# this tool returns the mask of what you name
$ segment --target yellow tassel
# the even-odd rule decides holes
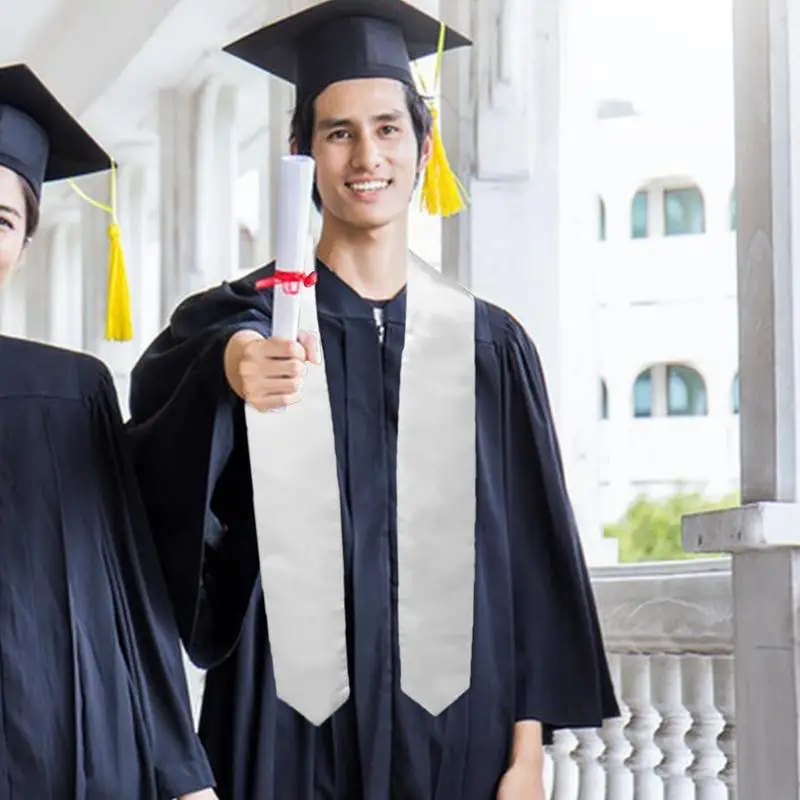
[[[466,194],[462,185],[451,169],[442,139],[438,117],[438,111],[435,107],[432,111],[433,117],[432,140],[432,151],[425,169],[421,194],[422,207],[428,214],[448,217],[458,213],[466,208]]]
[[[431,106],[433,120],[432,131],[432,146],[431,153],[424,172],[420,198],[422,208],[431,215],[448,217],[458,213],[466,207],[467,193],[450,166],[442,139],[438,108]],[[438,86],[446,34],[446,26],[442,23],[440,27],[435,70],[434,85]],[[419,72],[418,79],[424,93],[427,94],[425,83]]]
[[[111,205],[108,206],[89,197],[70,179],[69,184],[80,197],[97,208],[109,214],[111,222],[108,228],[109,247],[107,302],[105,338],[110,341],[124,342],[133,340],[133,328],[130,295],[120,231],[117,216],[117,203],[116,164],[111,161]]]
[[[110,243],[109,256],[108,289],[106,325],[106,339],[112,341],[130,341],[133,337],[133,330],[129,286],[126,273],[126,268],[119,227],[117,223],[112,223],[108,229]]]

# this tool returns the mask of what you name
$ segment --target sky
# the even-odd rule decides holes
[[[656,115],[680,113],[692,116],[707,114],[731,114],[732,97],[732,0],[583,0],[594,33],[591,53],[586,53],[586,66],[591,72],[596,96],[630,99],[640,110]]]

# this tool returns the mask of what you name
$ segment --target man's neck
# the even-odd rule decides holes
[[[345,229],[341,224],[325,218],[317,251],[318,257],[342,280],[365,299],[384,300],[394,297],[405,285],[407,278],[408,250],[407,221],[398,221],[380,229],[363,231],[350,228]]]

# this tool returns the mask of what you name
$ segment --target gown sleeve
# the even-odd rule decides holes
[[[105,366],[86,375],[90,388],[88,395],[92,416],[93,447],[104,484],[105,504],[110,523],[108,529],[116,563],[113,573],[114,591],[122,598],[118,605],[122,633],[119,643],[131,671],[131,679],[142,700],[141,709],[148,721],[151,734],[151,752],[158,793],[165,800],[213,786],[214,780],[204,749],[195,731],[175,619],[142,505],[124,436],[123,423],[112,378]]]
[[[565,483],[564,470],[541,363],[534,345],[522,328],[509,317],[503,367],[505,382],[505,468],[512,571],[516,650],[517,699],[515,712],[517,720],[533,719],[542,722],[547,743],[552,742],[552,732],[559,728],[599,727],[605,719],[620,715],[607,663],[592,586],[584,558],[580,537]]]
[[[181,636],[190,659],[201,668],[210,668],[226,658],[237,642],[258,575],[258,559],[243,403],[229,388],[224,374],[224,349],[230,337],[238,330],[249,328],[269,336],[269,310],[265,299],[245,281],[222,285],[188,299],[176,309],[168,326],[141,357],[131,375],[129,436],[133,449],[136,469],[158,553],[166,577]]]

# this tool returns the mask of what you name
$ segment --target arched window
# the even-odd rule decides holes
[[[602,197],[598,197],[598,241],[606,241],[606,209],[604,201]]]
[[[733,380],[731,392],[731,402],[733,414],[740,414],[740,383],[739,374],[737,373]]]
[[[649,234],[649,192],[645,189],[637,192],[632,201],[631,206],[631,238],[636,239],[640,239],[647,238]]]
[[[608,390],[606,382],[601,379],[600,384],[600,418],[606,421],[609,417],[609,401]]]
[[[705,233],[705,215],[704,198],[699,188],[695,186],[688,186],[683,188],[669,188],[664,190],[663,198],[664,218],[664,236],[673,236],[697,234]]]
[[[648,369],[640,373],[634,384],[633,391],[633,411],[636,418],[652,417],[653,413],[653,391],[652,370]]]
[[[693,368],[682,365],[668,365],[667,370],[667,412],[669,416],[704,416],[708,414],[707,393],[705,383],[701,375]]]

